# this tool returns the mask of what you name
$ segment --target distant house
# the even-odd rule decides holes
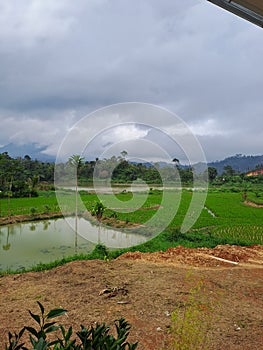
[[[263,169],[259,169],[257,170],[251,171],[246,174],[246,176],[254,176],[263,175]]]

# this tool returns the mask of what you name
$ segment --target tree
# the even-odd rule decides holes
[[[121,152],[122,157],[125,159],[128,154],[128,152],[124,150]]]
[[[98,243],[100,243],[100,236],[101,226],[101,222],[103,214],[106,209],[106,207],[99,201],[98,201],[93,208],[92,213],[92,215],[95,215],[99,223],[98,238]]]
[[[216,177],[218,173],[217,174],[217,169],[213,167],[208,167],[208,177],[209,181],[213,181]]]
[[[173,158],[172,162],[180,164],[179,163],[179,159],[175,158]]]
[[[78,228],[77,224],[78,214],[78,172],[80,167],[83,162],[84,158],[83,158],[79,155],[72,155],[69,159],[69,164],[74,168],[75,174],[75,252],[76,254],[77,246],[77,234]]]
[[[230,177],[235,175],[235,170],[231,167],[233,166],[227,165],[225,167],[224,165],[224,170],[223,175],[227,176],[231,176]]]
[[[35,175],[31,178],[29,177],[26,182],[29,188],[29,197],[34,196],[36,196],[36,187],[39,181],[39,176]]]
[[[92,215],[96,216],[97,219],[100,223],[104,212],[106,208],[99,200],[94,206],[92,210]]]
[[[69,159],[69,164],[74,168],[75,174],[75,182],[76,200],[76,213],[78,208],[77,204],[78,184],[78,175],[81,164],[82,165],[84,158],[83,158],[79,155],[72,155]]]
[[[192,167],[188,167],[185,169],[179,169],[180,177],[182,183],[187,184],[191,184],[193,181],[193,171]]]

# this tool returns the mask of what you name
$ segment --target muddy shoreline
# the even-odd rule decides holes
[[[25,222],[29,222],[36,221],[52,219],[58,218],[62,218],[63,216],[64,215],[60,212],[52,212],[54,213],[50,213],[34,214],[35,215],[29,214],[19,215],[15,215],[8,217],[1,217],[0,220],[0,226]]]

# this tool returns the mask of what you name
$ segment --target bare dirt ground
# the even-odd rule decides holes
[[[182,306],[189,296],[192,287],[202,280],[207,300],[215,306],[215,316],[211,322],[209,336],[211,340],[211,349],[229,350],[236,349],[263,349],[263,246],[241,247],[225,245],[210,249],[188,249],[180,247],[157,253],[127,253],[113,261],[76,261],[49,271],[4,276],[0,277],[0,343],[3,350],[8,330],[18,330],[24,325],[32,325],[27,309],[38,313],[37,300],[44,304],[47,310],[57,307],[67,308],[68,313],[60,318],[60,322],[67,326],[72,325],[75,332],[81,323],[88,326],[96,321],[111,323],[122,316],[126,318],[132,326],[129,341],[139,340],[138,350],[152,350],[167,349],[168,330],[171,323],[170,313],[175,309]]]

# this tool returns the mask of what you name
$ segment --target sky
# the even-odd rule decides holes
[[[204,0],[142,0],[138,1],[124,0],[44,0],[0,0],[0,147],[12,143],[19,145],[34,143],[45,148],[44,153],[55,157],[63,142],[83,119],[88,118],[89,135],[96,130],[89,155],[90,159],[108,152],[108,145],[119,150],[128,146],[122,141],[127,141],[138,157],[151,157],[149,143],[159,144],[166,150],[174,146],[152,127],[157,124],[162,128],[162,116],[142,117],[142,123],[127,124],[127,117],[122,110],[118,115],[118,126],[113,126],[116,120],[111,113],[98,117],[95,111],[99,109],[106,111],[109,105],[130,102],[156,105],[167,110],[185,123],[202,147],[207,161],[218,160],[234,154],[263,154],[263,101],[262,94],[263,72],[262,62],[263,52],[263,30],[256,26]],[[75,133],[71,151],[78,154],[78,142],[83,136],[83,132]],[[167,134],[173,136],[176,125],[165,124]],[[97,137],[98,130],[103,130],[101,138]],[[110,129],[104,130],[104,122]],[[150,142],[143,147],[145,139]]]

